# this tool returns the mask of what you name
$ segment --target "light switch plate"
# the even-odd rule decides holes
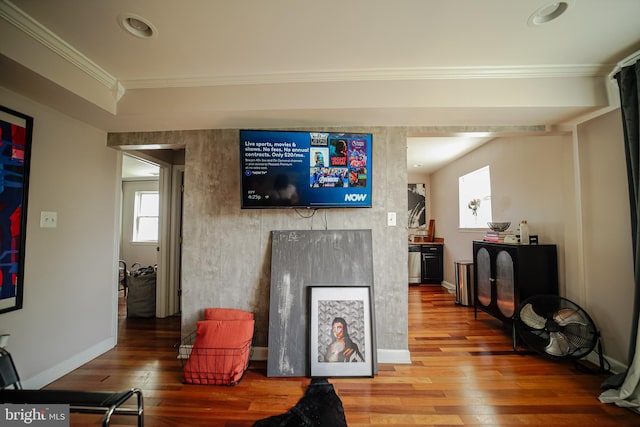
[[[41,213],[40,226],[42,228],[56,228],[57,226],[57,212],[52,212],[42,211]]]
[[[390,226],[396,226],[396,212],[388,212],[387,221],[387,225]]]

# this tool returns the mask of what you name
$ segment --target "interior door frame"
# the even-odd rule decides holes
[[[171,278],[169,282],[168,302],[167,304],[170,314],[177,314],[181,313],[181,281],[182,243],[182,212],[184,188],[184,179],[185,165],[173,165],[172,170],[171,197],[170,236],[171,236],[169,252],[169,267]]]
[[[159,234],[158,247],[158,261],[156,291],[156,317],[161,318],[167,317],[172,314],[169,309],[170,291],[170,249],[171,235],[170,231],[171,217],[171,193],[172,165],[164,163],[162,164],[156,160],[156,164],[160,166],[159,182],[160,202]]]
[[[173,248],[177,239],[173,237],[172,221],[173,187],[172,183],[174,166],[145,153],[127,149],[126,154],[157,165],[159,169],[158,185],[160,197],[159,237],[157,246],[158,256],[158,261],[156,281],[156,317],[163,318],[176,314],[174,307],[179,288],[179,284],[173,279],[177,273],[173,269],[180,269],[180,263],[176,264],[172,258]]]

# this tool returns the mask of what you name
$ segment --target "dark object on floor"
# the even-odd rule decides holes
[[[612,389],[616,389],[620,388],[623,384],[625,379],[626,379],[627,371],[621,373],[613,375],[605,379],[601,384],[601,389],[606,390]]]
[[[557,360],[570,360],[579,361],[591,353],[597,347],[600,365],[598,373],[605,373],[609,369],[603,355],[599,332],[590,315],[575,303],[557,295],[533,295],[522,301],[514,316],[514,351],[515,349],[515,334],[516,330],[526,345],[546,357]]]
[[[323,378],[317,378],[312,380],[305,393],[298,403],[287,412],[283,414],[263,419],[256,422],[252,427],[347,427],[346,420],[342,403],[340,399],[335,392],[333,385]]]
[[[127,296],[127,318],[150,318],[156,316],[156,283],[157,273],[154,266],[150,266],[135,270],[130,272],[130,275],[127,280],[128,295]]]
[[[18,373],[10,353],[0,347],[0,402],[4,403],[41,405],[62,404],[69,404],[69,412],[103,414],[102,427],[109,427],[113,414],[132,415],[137,416],[137,427],[143,427],[144,423],[143,397],[140,389],[134,389],[118,392],[96,392],[65,390],[23,390]],[[136,407],[121,407],[134,396],[138,399]],[[14,387],[8,390],[7,387]]]

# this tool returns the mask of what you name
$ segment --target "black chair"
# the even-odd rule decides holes
[[[10,353],[4,349],[0,347],[0,402],[16,404],[68,404],[70,412],[104,414],[102,422],[103,427],[109,427],[113,414],[130,415],[137,415],[138,426],[143,427],[144,423],[143,397],[140,389],[136,388],[119,392],[102,392],[67,390],[26,390],[22,388],[18,373]],[[135,395],[137,399],[137,407],[121,407]]]
[[[128,281],[129,271],[127,270],[127,266],[125,261],[121,260],[119,262],[119,272],[118,291],[122,288],[123,292],[123,296],[126,297],[127,296],[128,286]]]
[[[3,348],[0,348],[0,388],[3,390],[8,387],[12,387],[15,389],[22,389],[22,388],[18,374],[12,359],[10,353]]]

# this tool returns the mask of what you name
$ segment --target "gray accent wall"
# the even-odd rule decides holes
[[[318,210],[313,216],[290,209],[262,210],[240,210],[240,181],[239,130],[204,130],[119,133],[109,134],[108,145],[115,148],[126,149],[185,147],[185,175],[182,286],[182,324],[183,336],[194,330],[196,321],[202,319],[206,307],[234,307],[254,312],[256,320],[255,345],[267,347],[268,343],[271,249],[271,234],[273,230],[372,229],[376,325],[378,349],[408,350],[407,232],[406,227],[407,220],[406,129],[377,127],[329,128],[314,127],[313,130],[331,130],[355,132],[369,132],[373,134],[372,165],[372,208]],[[390,227],[386,225],[387,212],[396,212],[398,226]]]

